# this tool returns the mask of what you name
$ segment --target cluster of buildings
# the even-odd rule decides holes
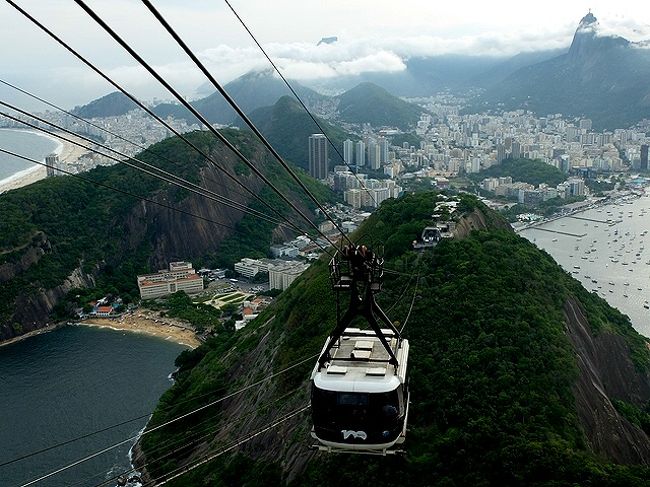
[[[645,129],[641,127],[600,131],[594,130],[590,118],[567,119],[560,114],[539,117],[528,111],[518,110],[495,115],[491,114],[459,115],[463,102],[448,95],[432,97],[426,102],[420,100],[433,115],[423,113],[415,131],[423,139],[418,147],[409,146],[396,151],[396,155],[408,172],[413,168],[427,168],[450,178],[460,173],[477,173],[509,158],[521,158],[539,159],[566,172],[577,172],[588,169],[599,172],[612,172],[626,170],[628,166],[637,170],[648,170],[648,147],[650,140]]]
[[[368,174],[360,173],[354,173],[346,166],[335,166],[332,178],[333,189],[338,192],[343,194],[345,202],[354,208],[358,209],[363,207],[374,208],[378,207],[383,201],[389,198],[397,197],[402,193],[402,188],[394,179],[380,179],[368,178]]]
[[[585,183],[583,179],[579,178],[569,178],[568,180],[553,187],[546,184],[541,184],[537,187],[531,184],[520,182],[513,182],[512,177],[508,177],[488,178],[483,179],[481,183],[481,188],[485,191],[491,192],[498,196],[517,198],[518,202],[527,205],[534,206],[551,199],[558,198],[564,199],[572,197],[585,196]]]
[[[309,264],[301,261],[294,261],[275,259],[258,259],[244,258],[234,264],[234,271],[240,275],[248,279],[253,279],[259,274],[268,274],[269,285],[269,289],[273,289],[286,290],[303,272],[309,268]]]
[[[79,174],[90,170],[100,166],[109,166],[115,164],[115,161],[104,157],[95,153],[90,152],[86,152],[77,157],[73,160],[67,161],[61,161],[58,155],[53,153],[45,157],[46,171],[47,178],[58,176],[62,176],[68,174]]]
[[[365,208],[376,208],[386,199],[399,196],[403,188],[392,178],[401,172],[401,168],[395,158],[395,153],[390,150],[389,139],[383,135],[376,136],[366,127],[363,139],[356,142],[348,139],[343,142],[343,156],[345,165],[339,165],[330,170],[327,138],[322,134],[312,134],[309,138],[309,172],[312,177],[325,181],[336,191],[343,194],[345,202],[356,209]],[[387,179],[369,178],[367,173],[359,172],[366,169],[385,174]],[[354,172],[349,168],[354,167]]]
[[[190,295],[202,292],[204,288],[203,278],[196,272],[191,263],[185,262],[173,262],[169,264],[169,269],[160,270],[156,273],[137,276],[137,280],[141,298],[144,299],[153,299],[170,295],[178,291],[183,291]]]
[[[154,119],[141,110],[133,110],[123,115],[89,119],[94,125],[87,124],[61,112],[55,111],[46,111],[37,115],[45,120],[78,134],[99,140],[105,145],[130,157],[134,156],[142,151],[142,147],[147,147],[173,135],[167,128],[161,125]],[[114,160],[92,152],[88,152],[73,160],[60,161],[57,157],[55,166],[75,174],[88,171],[98,166],[109,166],[115,164]],[[169,118],[166,120],[179,134],[201,129],[199,125],[189,123],[183,120]],[[3,118],[0,122],[0,127],[25,129],[24,124]],[[19,114],[17,118],[23,119],[46,130],[56,132],[51,126]],[[52,170],[51,176],[62,175],[60,171]],[[124,141],[123,139],[136,142],[140,147],[134,145]],[[93,145],[86,141],[79,140],[83,145]],[[101,129],[110,130],[110,134]]]

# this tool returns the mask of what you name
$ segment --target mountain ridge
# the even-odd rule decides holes
[[[97,293],[121,295],[129,302],[137,297],[136,275],[165,267],[170,261],[191,260],[219,265],[230,265],[241,257],[266,256],[276,230],[276,225],[213,202],[188,191],[162,182],[122,164],[90,170],[85,177],[213,221],[224,222],[224,227],[107,190],[71,177],[50,178],[0,195],[0,277],[0,340],[14,337],[41,327],[55,318],[67,318],[71,307],[85,305],[65,296],[74,288],[97,287]],[[268,210],[249,195],[239,191],[225,175],[175,136],[154,145],[137,157],[237,202],[263,212]],[[311,202],[277,164],[269,162],[267,153],[251,134],[231,129],[222,132],[268,178],[303,211],[315,218]],[[196,131],[185,135],[195,144],[214,156],[216,160],[247,187],[278,209],[288,213],[287,205],[215,137],[208,133]],[[300,171],[300,178],[321,201],[333,200],[331,192]],[[173,164],[157,156],[163,153]]]
[[[321,454],[309,449],[309,419],[305,416],[292,419],[240,446],[238,452],[223,456],[181,477],[172,485],[179,487],[209,482],[251,486],[263,483],[296,487],[325,483],[332,486],[359,485],[522,485],[540,487],[580,485],[645,486],[650,466],[649,434],[625,416],[614,403],[642,409],[650,400],[650,352],[647,341],[632,329],[629,320],[562,270],[549,255],[515,234],[503,219],[467,194],[459,197],[459,238],[444,241],[418,258],[411,250],[411,242],[430,221],[439,195],[421,192],[385,202],[358,230],[359,243],[383,243],[387,266],[403,272],[386,277],[379,300],[399,326],[414,302],[406,333],[410,342],[411,402],[405,457],[365,457]],[[322,258],[277,299],[276,303],[239,334],[224,336],[193,354],[180,358],[176,385],[163,396],[148,428],[202,404],[197,394],[213,389],[217,398],[230,392],[233,381],[239,388],[284,369],[319,350],[336,318],[326,261]],[[145,475],[158,477],[170,469],[190,464],[205,453],[249,434],[288,411],[309,403],[308,378],[313,363],[309,362],[269,380],[262,389],[226,400],[209,413],[176,426],[173,432],[147,434],[137,447],[147,465]],[[182,440],[187,433],[204,439],[160,463],[150,456],[168,453],[158,445]],[[419,284],[406,290],[416,272]]]

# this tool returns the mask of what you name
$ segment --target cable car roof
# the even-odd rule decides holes
[[[312,379],[316,387],[323,390],[346,392],[363,392],[374,393],[389,392],[394,390],[405,381],[408,355],[408,341],[402,340],[399,349],[395,350],[398,345],[398,341],[393,332],[387,328],[382,330],[391,347],[395,352],[400,364],[397,369],[388,363],[389,356],[379,339],[372,330],[361,330],[357,328],[346,328],[339,342],[339,346],[333,349],[332,359],[319,371],[318,363],[312,373]]]

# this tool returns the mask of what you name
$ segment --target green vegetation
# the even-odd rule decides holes
[[[401,147],[405,141],[410,146],[414,146],[418,149],[423,138],[413,133],[407,132],[391,136],[391,144]]]
[[[404,101],[377,85],[368,82],[364,82],[340,95],[338,110],[340,120],[355,123],[370,123],[373,127],[390,126],[406,129],[415,124],[424,110],[418,106]]]
[[[631,403],[620,400],[613,400],[612,402],[618,411],[627,419],[632,423],[640,427],[645,433],[650,435],[650,401],[642,408]]]
[[[525,182],[536,186],[543,183],[553,187],[566,180],[566,175],[554,166],[547,164],[540,160],[521,158],[519,159],[506,159],[499,164],[491,167],[484,171],[471,175],[472,179],[477,182],[485,178],[511,176],[513,181],[521,182]]]
[[[156,301],[148,301],[143,303],[143,307],[154,310],[159,310],[164,315],[174,318],[178,318],[190,322],[198,332],[202,332],[207,329],[215,330],[219,330],[221,312],[212,306],[201,303],[194,303],[192,299],[183,291],[178,291],[167,298]]]
[[[308,150],[308,138],[311,134],[321,132],[318,127],[295,99],[288,96],[283,96],[272,106],[257,109],[250,114],[250,118],[282,157],[300,167],[307,170],[309,157]],[[319,119],[319,123],[338,150],[342,153],[343,140],[349,139],[357,141],[357,137],[324,120]],[[343,163],[334,150],[328,144],[328,155],[333,164],[339,164]],[[242,122],[239,126],[246,127]]]
[[[73,113],[83,118],[106,117],[111,117],[123,115],[132,110],[138,108],[136,104],[121,92],[113,92],[74,109]]]
[[[155,251],[162,234],[171,233],[170,227],[181,225],[190,232],[199,230],[200,221],[147,203],[144,211],[140,200],[70,177],[63,176],[40,181],[32,185],[0,195],[0,263],[18,263],[29,247],[34,246],[43,254],[38,261],[10,280],[0,283],[0,320],[7,328],[15,309],[15,302],[19,296],[25,298],[60,285],[77,268],[95,276],[96,289],[91,293],[99,297],[107,294],[120,295],[129,303],[139,297],[135,276],[152,270],[151,263],[154,258],[165,258]],[[182,257],[227,266],[245,256],[265,256],[275,226],[247,215],[235,224],[236,232],[222,242],[219,247],[192,251]],[[196,212],[191,202],[196,196],[120,164],[111,167],[100,167],[83,175],[88,178],[127,192],[181,207],[187,211]],[[195,183],[201,183],[200,172],[208,162],[178,138],[169,138],[142,152],[139,158]],[[228,129],[223,131],[224,135],[260,168],[283,193],[307,211],[315,207],[277,163],[259,159],[265,157],[251,135],[243,131]],[[234,166],[234,160],[221,157],[224,145],[208,132],[194,132],[186,135],[197,146]],[[334,201],[333,192],[300,171],[300,177],[321,201]],[[84,306],[74,295],[57,307],[56,318],[65,318],[73,306]],[[287,205],[268,189],[263,189],[260,195],[289,216]],[[255,201],[250,206],[267,213],[267,208]],[[6,332],[0,326],[0,337]],[[164,154],[167,159],[160,158],[157,154]]]
[[[357,232],[367,244],[385,243],[386,266],[408,274],[387,274],[380,300],[392,319],[402,320],[410,305],[413,281],[409,273],[419,274],[417,298],[406,332],[411,344],[410,362],[412,402],[405,458],[373,458],[339,455],[307,456],[309,419],[303,418],[291,432],[281,432],[250,449],[259,461],[244,454],[222,457],[180,478],[172,486],[215,485],[259,485],[259,479],[249,477],[251,471],[260,472],[273,486],[283,483],[280,468],[300,455],[309,463],[290,486],[324,485],[339,486],[357,485],[524,486],[644,486],[650,473],[647,468],[612,464],[590,452],[576,413],[572,387],[578,373],[575,353],[565,333],[564,305],[569,297],[582,303],[594,333],[614,333],[623,336],[640,371],[650,371],[650,356],[643,340],[632,328],[627,318],[587,291],[559,267],[550,256],[503,227],[503,220],[469,195],[463,195],[460,207],[463,212],[479,211],[486,217],[488,229],[476,231],[463,240],[445,241],[419,257],[410,250],[412,237],[428,219],[437,196],[424,192],[385,203]],[[153,417],[152,426],[205,402],[198,396],[209,392],[213,398],[238,387],[234,384],[227,385],[226,377],[251,383],[272,372],[265,365],[272,356],[274,372],[318,351],[336,318],[325,259],[315,264],[268,308],[259,319],[237,334],[221,336],[195,352],[203,356],[184,368],[173,388],[166,393]],[[179,441],[186,432],[224,431],[231,423],[244,424],[251,413],[261,425],[307,401],[305,383],[312,366],[311,362],[280,376],[254,402],[241,397],[236,408],[212,410],[210,414],[145,437],[143,450],[162,456],[165,442]],[[155,476],[180,465],[191,450],[151,465]],[[256,404],[277,400],[272,409],[255,410]],[[211,446],[215,449],[235,438],[225,437]],[[243,366],[247,372],[232,375]]]
[[[614,190],[617,182],[610,182],[598,180],[590,179],[586,179],[585,182],[586,186],[590,189],[595,196],[602,196],[604,192]]]

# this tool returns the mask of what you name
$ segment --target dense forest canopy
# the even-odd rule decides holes
[[[611,333],[624,337],[638,370],[647,374],[650,362],[646,341],[633,330],[627,318],[584,289],[540,249],[504,228],[500,217],[469,196],[463,195],[459,206],[465,215],[483,215],[486,225],[462,239],[441,242],[436,248],[419,255],[412,252],[409,238],[431,219],[431,211],[439,196],[423,192],[387,202],[358,230],[364,244],[385,243],[386,266],[404,273],[387,275],[379,301],[398,322],[404,319],[417,283],[413,313],[405,332],[411,344],[410,362],[412,399],[406,457],[372,458],[341,455],[308,455],[309,418],[302,418],[279,437],[272,434],[260,443],[207,464],[173,482],[173,486],[214,485],[259,485],[260,480],[277,485],[287,481],[282,466],[304,456],[307,467],[293,474],[290,485],[465,485],[571,486],[575,485],[646,486],[648,468],[614,464],[590,452],[576,410],[572,387],[578,375],[576,356],[566,335],[563,308],[568,299],[580,301],[594,333]],[[315,265],[279,297],[275,305],[239,334],[224,334],[180,359],[176,385],[164,395],[152,421],[153,426],[203,403],[200,395],[214,390],[214,398],[231,390],[233,377],[257,379],[317,352],[335,322],[335,312],[324,260]],[[223,431],[234,421],[242,427],[249,417],[259,424],[308,400],[308,380],[311,362],[280,376],[255,397],[261,409],[250,406],[247,398],[236,400],[236,406],[220,405],[210,413],[145,437],[142,446],[152,457],[165,453],[164,442],[179,441],[184,434]],[[151,464],[150,472],[157,476],[181,464],[192,449]],[[217,433],[202,446],[226,444]],[[258,368],[271,359],[272,369]]]

